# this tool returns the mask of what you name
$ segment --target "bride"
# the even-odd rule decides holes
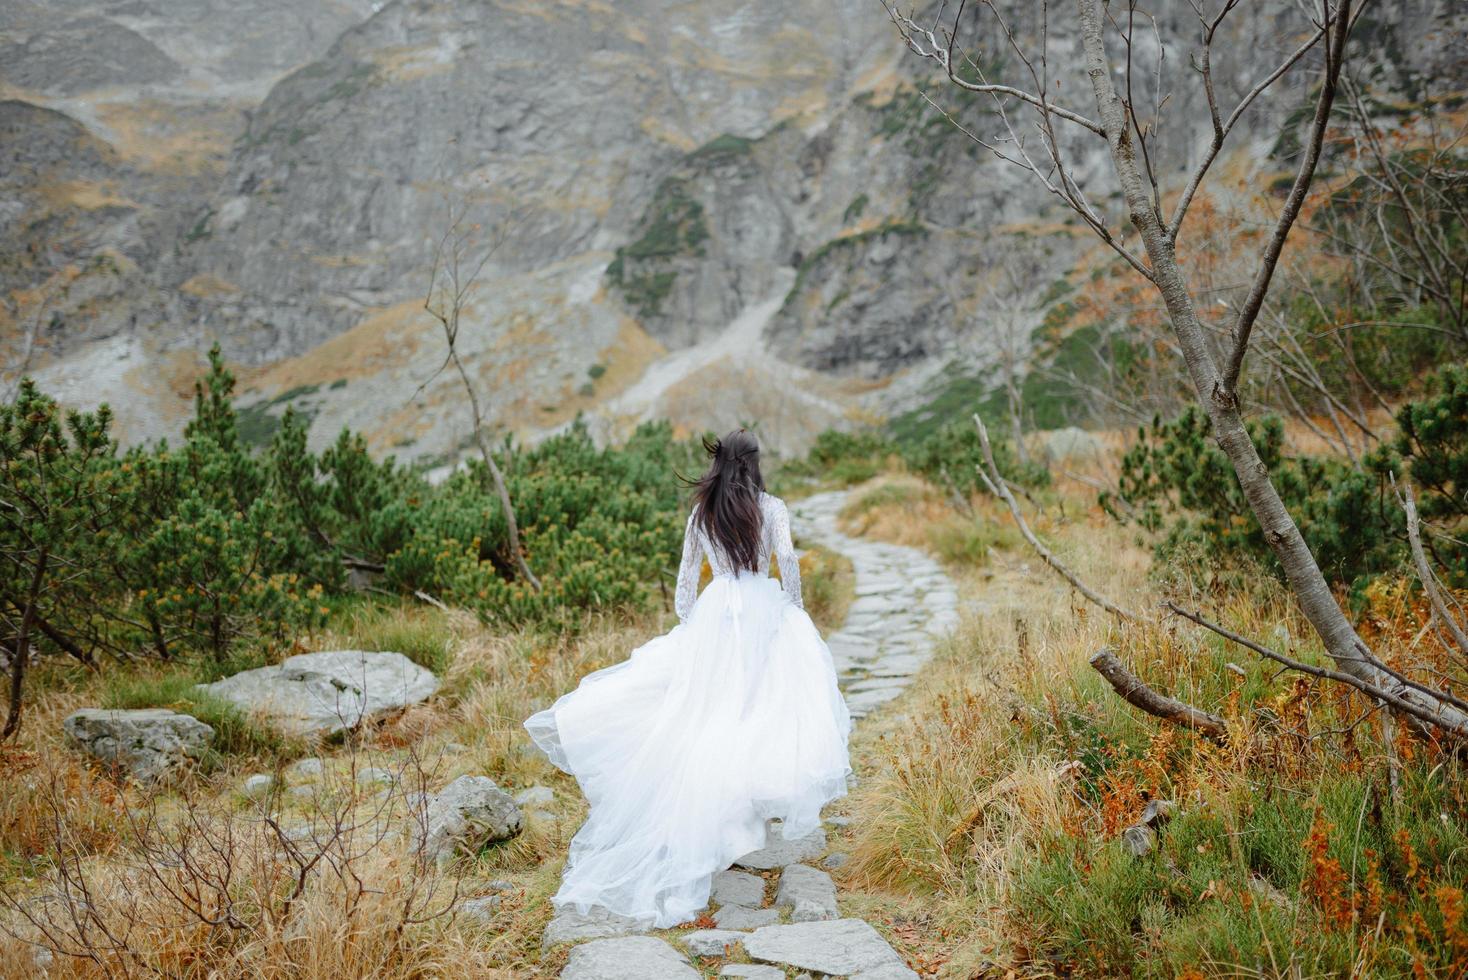
[[[557,767],[576,777],[590,805],[590,815],[573,840],[556,903],[585,913],[594,905],[662,929],[690,920],[707,906],[712,877],[742,855],[766,846],[767,820],[779,817],[784,838],[795,839],[818,829],[822,806],[846,793],[850,717],[837,685],[830,653],[802,606],[799,570],[784,502],[764,491],[755,436],[742,428],[705,447],[712,461],[695,485],[676,588],[677,627],[634,650],[626,661],[584,677],[577,689],[525,721],[529,734]],[[699,595],[698,584],[705,554],[713,571],[713,581]],[[768,577],[772,552],[779,563],[780,583]]]

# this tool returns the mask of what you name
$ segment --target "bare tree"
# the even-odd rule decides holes
[[[510,549],[519,572],[536,592],[540,591],[541,584],[530,568],[522,548],[514,507],[501,471],[491,451],[477,390],[458,352],[457,343],[460,334],[461,314],[478,285],[481,274],[503,240],[502,234],[487,247],[480,247],[478,239],[479,226],[468,220],[468,206],[451,207],[448,212],[448,223],[434,250],[424,309],[442,325],[448,349],[443,368],[452,365],[460,377],[470,405],[475,441],[505,516]]]
[[[1172,209],[1166,214],[1153,154],[1163,98],[1158,90],[1150,107],[1139,106],[1132,94],[1134,25],[1139,14],[1134,1],[1076,0],[1075,22],[1097,115],[1094,119],[1056,102],[1047,63],[1048,5],[1042,2],[1038,13],[1041,36],[1032,58],[994,0],[961,1],[954,9],[944,5],[933,22],[886,7],[904,42],[916,55],[935,62],[955,86],[991,96],[1006,136],[987,139],[945,111],[944,116],[1001,159],[1029,171],[1155,289],[1161,299],[1195,393],[1302,610],[1340,670],[1327,672],[1415,719],[1460,739],[1468,739],[1468,713],[1439,695],[1383,670],[1339,605],[1299,529],[1286,508],[1244,424],[1237,387],[1254,330],[1289,235],[1310,189],[1339,86],[1353,15],[1353,0],[1318,0],[1310,33],[1224,115],[1212,80],[1211,57],[1219,29],[1239,0],[1222,0],[1212,12],[1199,0],[1190,2],[1200,25],[1199,49],[1193,60],[1206,100],[1213,135]],[[1296,173],[1251,277],[1245,298],[1234,311],[1227,340],[1216,349],[1177,255],[1180,233],[1198,191],[1236,126],[1256,99],[1316,47],[1323,49],[1314,97],[1313,114]],[[1130,224],[1140,239],[1141,253],[1085,193],[1075,177],[1057,128],[1068,124],[1104,139]],[[990,81],[978,59],[966,55],[962,40],[971,6],[975,15],[987,14],[1025,77],[1015,84]],[[1108,29],[1124,46],[1125,63],[1115,64],[1107,50]],[[1033,115],[1034,134],[1021,134],[1012,117],[1019,110]],[[1232,639],[1243,640],[1199,618],[1200,622]]]

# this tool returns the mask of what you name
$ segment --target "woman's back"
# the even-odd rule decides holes
[[[758,497],[760,522],[757,572],[760,576],[769,575],[772,554],[777,560],[783,588],[788,598],[797,606],[802,606],[798,557],[795,552],[791,535],[788,509],[782,499],[760,490]],[[715,577],[737,575],[740,567],[717,542],[711,540],[695,506],[688,520],[674,606],[680,618],[685,620],[696,598],[702,560],[706,556]]]

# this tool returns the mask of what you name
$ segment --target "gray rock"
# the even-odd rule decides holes
[[[784,971],[774,967],[754,964],[728,964],[722,968],[719,974],[720,977],[729,977],[744,978],[744,980],[786,980]]]
[[[846,865],[849,861],[849,856],[843,852],[833,852],[825,857],[822,862],[823,866],[830,870],[836,870]]]
[[[291,787],[289,791],[290,795],[298,799],[303,800],[313,798],[317,792],[317,787],[313,784],[302,784]]]
[[[689,932],[681,937],[682,941],[692,955],[702,957],[724,956],[731,948],[741,943],[750,933],[724,929],[708,929]]]
[[[317,779],[324,774],[324,764],[322,759],[314,757],[309,757],[297,761],[290,766],[287,771],[292,777]]]
[[[164,709],[107,710],[100,709],[81,709],[68,716],[62,725],[68,743],[96,758],[127,769],[135,778],[147,782],[163,779],[175,769],[204,754],[215,734],[212,727],[188,715]]]
[[[831,975],[917,978],[894,949],[867,923],[858,919],[837,919],[827,921],[768,926],[757,930],[743,942],[746,951],[753,960]]]
[[[577,940],[619,936],[650,931],[650,925],[609,911],[599,907],[593,907],[584,915],[571,906],[558,908],[542,934],[542,948]]]
[[[248,776],[241,785],[241,792],[246,796],[253,799],[262,798],[269,794],[276,785],[276,778],[270,774],[259,773]]]
[[[421,846],[426,857],[441,862],[457,854],[470,854],[487,845],[514,837],[521,832],[523,824],[519,806],[488,777],[467,775],[455,780],[427,802],[424,824],[415,824],[412,830],[416,846]]]
[[[779,835],[778,823],[769,832],[766,847],[739,858],[734,864],[756,870],[768,870],[820,857],[826,850],[827,843],[824,828],[818,828],[807,836],[794,840],[787,840]]]
[[[291,656],[278,665],[245,671],[199,688],[207,693],[225,699],[245,711],[258,713],[290,734],[327,735],[349,730],[384,714],[427,699],[439,688],[436,676],[397,652],[330,651]]]
[[[826,872],[801,864],[794,864],[786,867],[782,873],[776,899],[776,906],[793,908],[792,921],[803,922],[835,919],[839,917],[835,884]]]
[[[720,907],[714,914],[713,919],[720,930],[747,930],[776,923],[780,918],[780,911],[774,908],[762,909],[754,909],[743,906],[730,904]]]
[[[839,828],[844,828],[850,825],[851,821],[849,817],[837,815],[826,818],[825,821],[828,825]]]
[[[466,918],[482,923],[488,923],[493,919],[498,910],[502,900],[498,894],[467,900],[461,903],[460,910]]]
[[[711,898],[720,904],[734,904],[752,907],[757,907],[763,904],[766,883],[762,877],[746,872],[734,870],[728,870],[715,874],[712,879]]]
[[[365,786],[376,785],[394,785],[398,778],[390,771],[382,768],[370,767],[358,771],[356,777],[358,783]]]
[[[526,789],[515,795],[514,800],[518,805],[534,807],[553,803],[555,796],[554,791],[548,787],[537,785]]]
[[[598,940],[575,946],[560,976],[563,980],[700,980],[700,976],[674,948],[662,940],[643,935]]]
[[[1091,433],[1075,427],[1067,427],[1044,433],[1044,454],[1052,462],[1093,459],[1104,453],[1104,445],[1098,437]]]

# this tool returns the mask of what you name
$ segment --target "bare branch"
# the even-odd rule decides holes
[[[1105,133],[1099,124],[1079,114],[1050,102],[1044,97],[1011,86],[968,81],[955,72],[953,52],[957,40],[959,23],[967,4],[967,0],[961,0],[946,42],[940,41],[935,30],[925,28],[909,15],[902,14],[887,0],[882,0],[883,5],[907,47],[920,57],[937,62],[944,70],[949,81],[968,91],[1016,98],[1033,106],[1044,109],[1065,120],[1081,126],[1104,138]]]
[[[1333,19],[1326,17],[1330,31],[1326,48],[1326,64],[1305,154],[1267,246],[1249,294],[1241,307],[1232,331],[1233,343],[1223,368],[1221,380],[1226,391],[1235,392],[1253,326],[1262,306],[1285,242],[1306,198],[1321,153],[1343,63],[1347,36],[1351,22],[1349,0],[1340,0]]]
[[[1018,529],[1042,560],[1064,578],[1075,589],[1087,599],[1119,619],[1133,622],[1138,621],[1140,617],[1114,604],[1084,584],[1074,572],[1056,558],[1031,530],[1005,480],[997,467],[986,428],[980,417],[976,413],[973,418],[978,429],[983,457],[983,464],[975,468],[988,489],[1007,504]]]
[[[1236,0],[1230,0],[1212,24],[1205,30],[1203,51],[1199,71],[1202,76],[1213,125],[1213,133],[1208,151],[1190,176],[1167,228],[1167,238],[1175,241],[1193,198],[1220,152],[1227,137],[1243,114],[1254,101],[1288,71],[1325,36],[1329,22],[1322,26],[1303,43],[1295,49],[1272,71],[1245,95],[1230,114],[1226,122],[1220,120],[1211,77],[1210,54],[1213,36],[1224,17],[1235,6]]]
[[[1468,740],[1468,726],[1449,715],[1439,698],[1436,712],[1427,706],[1405,698],[1401,692],[1391,692],[1347,673],[1304,663],[1279,653],[1213,622],[1196,613],[1186,610],[1169,600],[1165,605],[1170,611],[1203,627],[1230,641],[1291,670],[1348,685],[1394,709],[1458,740]]]

